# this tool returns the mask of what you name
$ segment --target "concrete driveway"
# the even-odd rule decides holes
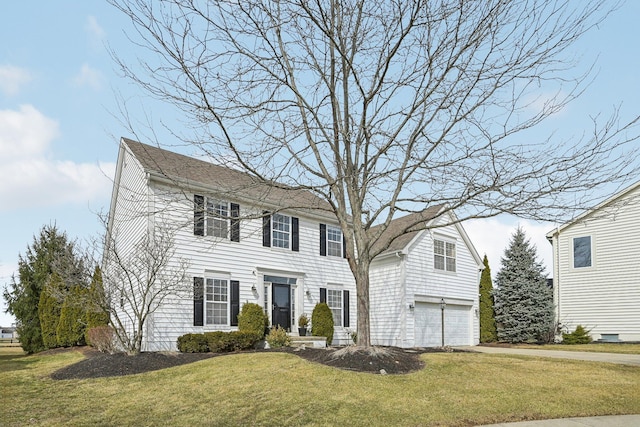
[[[456,349],[467,351],[494,354],[507,354],[554,358],[601,362],[640,366],[640,355],[636,354],[624,354],[568,351],[533,349],[522,349],[498,347],[472,346],[457,346]]]

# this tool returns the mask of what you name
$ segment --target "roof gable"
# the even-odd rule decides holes
[[[616,193],[593,208],[584,212],[573,219],[550,231],[546,235],[547,239],[552,239],[554,235],[556,235],[568,228],[581,221],[583,221],[592,216],[596,215],[601,211],[619,202],[627,196],[637,190],[640,190],[640,180],[634,184]]]

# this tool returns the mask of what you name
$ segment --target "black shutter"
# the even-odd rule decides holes
[[[299,219],[296,217],[291,217],[292,234],[291,235],[291,247],[292,251],[299,251]]]
[[[327,234],[326,225],[321,223],[320,226],[320,255],[322,256],[326,256],[327,242]]]
[[[194,195],[194,235],[204,236],[205,211],[204,197],[199,195]]]
[[[326,288],[320,288],[320,303],[326,303],[326,290],[327,292]]]
[[[268,247],[272,246],[271,245],[271,217],[268,211],[263,211],[263,246]]]
[[[239,304],[240,300],[239,293],[239,281],[235,280],[231,280],[230,283],[231,290],[230,288],[231,319],[230,326],[237,326],[238,324]]]
[[[343,294],[343,325],[344,327],[348,327],[350,326],[349,321],[349,291],[344,289]]]
[[[343,247],[343,258],[347,258],[347,252],[346,239],[344,233],[343,234],[343,243],[342,241]]]
[[[240,242],[240,219],[239,221],[240,213],[240,208],[238,204],[232,203],[230,205],[231,217],[230,226],[231,230],[230,235],[230,240],[236,242]]]
[[[204,294],[204,278],[200,277],[194,277],[194,290],[193,307],[194,305],[193,324],[195,326],[203,326]]]

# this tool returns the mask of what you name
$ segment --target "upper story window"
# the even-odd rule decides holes
[[[456,247],[455,243],[436,239],[434,242],[434,269],[451,272],[456,272]]]
[[[592,253],[591,236],[585,236],[581,237],[573,238],[573,264],[574,268],[592,267]]]
[[[299,251],[299,218],[278,213],[271,214],[267,211],[263,211],[263,246],[290,249],[293,251]]]
[[[290,246],[291,222],[291,217],[277,213],[272,215],[272,246],[275,247],[284,248],[288,249]]]
[[[209,236],[226,239],[238,242],[240,239],[240,229],[239,222],[240,208],[238,204],[230,203],[199,195],[194,195],[194,235],[205,236]]]
[[[345,242],[342,230],[338,227],[320,223],[320,255],[323,256],[345,257]]]
[[[227,238],[228,232],[228,225],[229,219],[228,206],[228,202],[218,202],[209,198],[207,199],[206,220],[206,235],[223,238]]]
[[[327,255],[330,256],[342,257],[343,242],[341,229],[336,227],[328,226],[327,229]]]

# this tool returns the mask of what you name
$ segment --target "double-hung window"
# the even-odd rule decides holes
[[[227,202],[216,201],[210,198],[207,199],[206,220],[206,235],[222,238],[228,238],[228,220],[229,222],[228,206]]]
[[[456,245],[452,242],[436,239],[434,242],[434,268],[437,270],[452,272],[456,272]]]
[[[275,247],[288,249],[290,246],[291,224],[291,218],[292,217],[277,213],[272,214],[272,246]]]
[[[342,233],[341,229],[336,227],[327,226],[327,255],[330,256],[342,257],[343,242]]]
[[[194,195],[194,235],[203,236],[210,236],[225,239],[229,239],[236,242],[240,242],[240,205],[218,200],[200,195]]]
[[[341,290],[327,289],[327,304],[331,310],[333,315],[334,326],[342,326],[343,312],[343,291]]]
[[[229,301],[229,293],[228,280],[224,279],[206,278],[205,293],[205,325],[228,325]]]

